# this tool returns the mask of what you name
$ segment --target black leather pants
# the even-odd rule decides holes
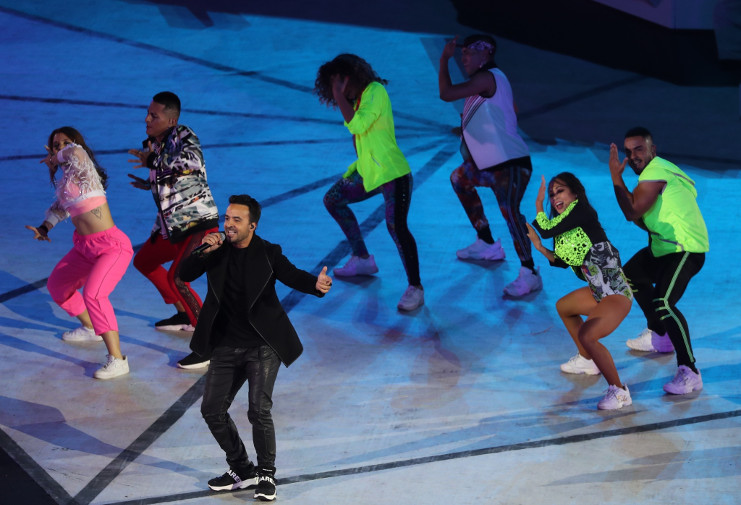
[[[237,393],[246,381],[249,389],[249,399],[248,418],[252,426],[253,443],[255,448],[258,467],[275,470],[276,444],[274,426],[271,413],[273,388],[281,362],[278,357],[267,344],[259,347],[243,348],[218,347],[214,350],[207,373],[201,413],[214,437],[226,454],[227,463],[233,470],[243,470],[251,466],[245,447],[231,418],[228,411]]]

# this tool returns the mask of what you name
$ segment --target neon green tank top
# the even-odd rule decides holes
[[[696,201],[697,193],[693,181],[678,167],[670,162],[657,156],[644,168],[639,177],[639,183],[646,181],[667,183],[654,205],[643,215],[643,220],[650,233],[652,254],[657,257],[678,252],[690,252],[701,253],[709,251],[709,240],[706,225]]]

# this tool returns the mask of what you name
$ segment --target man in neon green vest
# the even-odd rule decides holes
[[[620,163],[617,146],[611,143],[609,165],[617,201],[626,218],[649,232],[650,245],[636,253],[624,266],[624,272],[631,282],[636,300],[646,316],[648,327],[638,338],[626,341],[629,348],[636,350],[654,352],[676,352],[678,370],[673,380],[663,386],[669,394],[685,394],[703,389],[702,377],[695,365],[687,322],[676,305],[686,289],[691,278],[702,269],[709,246],[707,229],[696,200],[697,194],[693,180],[674,164],[657,156],[651,133],[644,127],[634,127],[625,134],[624,147],[626,158]],[[627,162],[639,177],[637,185],[632,192],[627,189],[622,176]]]

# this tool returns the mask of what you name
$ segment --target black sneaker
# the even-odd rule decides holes
[[[276,487],[273,473],[260,470],[257,474],[257,486],[255,490],[254,498],[263,501],[273,501],[276,497]]]
[[[198,354],[193,352],[187,356],[177,362],[177,367],[183,369],[196,369],[203,368],[208,366],[210,362],[210,358],[205,358]]]
[[[173,330],[177,331],[192,328],[190,324],[190,320],[185,312],[179,312],[172,317],[156,322],[154,326],[156,329],[163,330]]]
[[[257,484],[256,471],[254,466],[244,472],[241,476],[239,475],[231,469],[221,476],[212,479],[208,481],[208,484],[211,489],[215,491],[232,491],[238,489],[244,489],[249,487],[253,487]]]

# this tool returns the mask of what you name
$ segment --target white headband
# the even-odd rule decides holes
[[[475,50],[486,50],[490,52],[493,50],[494,46],[488,42],[482,40],[478,40],[464,47]]]

